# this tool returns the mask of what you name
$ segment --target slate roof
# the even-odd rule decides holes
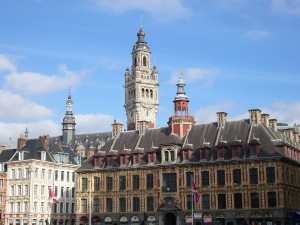
[[[42,140],[38,139],[29,139],[28,141],[27,139],[25,146],[18,151],[20,152],[24,152],[23,160],[41,160],[41,154],[42,151],[46,152],[46,156],[45,161],[52,162],[58,162],[54,159],[53,154],[64,153],[68,153],[69,158],[67,163],[69,164],[73,164],[77,165],[79,163],[73,158],[77,157],[77,156],[73,150],[68,146],[61,146],[57,144],[49,144],[49,149],[48,147],[47,149]],[[16,148],[15,150],[10,152],[14,152],[14,154],[10,159],[9,161],[18,161],[19,159]],[[9,150],[4,150],[3,153],[5,157],[8,158],[11,153],[7,152],[5,152]],[[0,158],[2,154],[2,153],[1,153]]]
[[[123,132],[114,139],[111,139],[101,148],[102,156],[108,155],[111,149],[115,150],[116,157],[115,162],[119,160],[118,154],[133,153],[140,151],[142,155],[142,160],[140,166],[147,165],[147,153],[156,151],[158,160],[160,159],[160,152],[163,146],[177,146],[180,150],[185,149],[192,151],[192,156],[190,160],[183,162],[179,160],[179,163],[190,163],[217,162],[222,161],[256,159],[272,157],[282,158],[286,157],[282,146],[289,145],[296,149],[300,150],[300,145],[291,140],[278,131],[266,126],[263,122],[257,123],[251,123],[249,119],[233,121],[226,122],[224,126],[219,128],[217,122],[206,124],[195,124],[182,139],[175,134],[170,133],[168,127],[147,129],[144,134],[139,134],[138,131],[129,131]],[[85,162],[79,170],[93,169],[92,160],[91,158]],[[240,154],[238,158],[232,158],[232,147],[237,145],[240,149]],[[200,149],[207,148],[209,153],[205,160],[200,159]],[[259,146],[259,150],[255,156],[249,154],[251,145]],[[225,153],[223,158],[218,158],[218,149],[225,149]],[[113,166],[118,167],[118,161]],[[158,161],[155,164],[161,163]]]
[[[3,150],[0,154],[0,163],[5,163],[9,161],[14,155],[16,153],[17,149],[7,149]]]
[[[96,133],[90,133],[80,134],[76,134],[73,140],[71,140],[70,148],[75,149],[80,145],[81,145],[85,148],[86,152],[90,147],[95,147],[96,151],[100,149],[106,142],[110,140],[112,136],[111,132],[100,132]],[[62,142],[62,136],[58,136],[56,137],[49,137],[49,142],[52,144],[61,144]]]

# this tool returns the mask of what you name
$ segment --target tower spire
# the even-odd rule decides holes
[[[140,27],[137,33],[138,38],[132,49],[132,62],[131,71],[128,69],[126,69],[125,76],[125,83],[124,87],[125,91],[125,102],[124,106],[126,111],[127,119],[127,130],[133,130],[140,129],[143,123],[147,127],[152,128],[156,127],[156,116],[158,108],[158,72],[155,66],[152,71],[151,64],[151,52],[149,47],[145,39],[145,33],[142,27],[142,15],[140,18]]]
[[[178,79],[177,88],[177,92],[173,102],[174,102],[174,115],[169,118],[169,122],[168,123],[170,127],[171,131],[171,132],[176,134],[180,137],[182,138],[192,126],[194,123],[194,117],[189,115],[188,107],[189,101],[188,97],[186,95],[185,89],[185,85],[186,85],[182,77],[182,72],[180,69],[179,81]]]
[[[76,123],[75,122],[75,118],[73,115],[73,113],[72,108],[73,104],[70,92],[71,92],[71,87],[69,87],[69,93],[68,98],[66,104],[66,111],[65,116],[64,116],[62,125],[63,125],[62,131],[63,135],[63,145],[69,145],[75,135],[75,127]]]

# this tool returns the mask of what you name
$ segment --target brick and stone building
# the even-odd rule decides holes
[[[89,157],[77,171],[76,224],[113,225],[117,224],[146,225],[180,225],[191,223],[192,214],[194,218],[193,223],[197,225],[210,224],[234,225],[247,224],[259,225],[263,224],[278,225],[292,224],[292,213],[300,210],[300,145],[298,132],[293,129],[287,129],[282,132],[277,131],[277,120],[257,109],[249,109],[249,118],[229,122],[226,112],[216,112],[216,122],[199,125],[189,113],[189,100],[186,95],[184,77],[180,74],[174,101],[174,114],[166,121],[168,126],[159,128],[155,127],[158,102],[158,84],[156,67],[150,72],[150,50],[144,39],[145,34],[141,27],[132,52],[132,69],[125,72],[125,107],[127,118],[127,131],[122,131],[122,124],[115,121],[112,125],[112,134],[110,139]],[[196,204],[191,185],[193,180],[195,182],[201,201]]]

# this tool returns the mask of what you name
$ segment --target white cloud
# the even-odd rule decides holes
[[[0,123],[0,145],[2,145],[6,146],[10,138],[11,138],[15,148],[17,145],[17,139],[21,136],[19,135],[23,135],[27,127],[28,129],[29,135],[29,139],[33,138],[37,138],[42,135],[46,135],[55,136],[61,135],[61,125],[59,125],[50,120],[42,120],[44,121],[40,121],[29,123]]]
[[[195,114],[195,119],[198,124],[216,122],[217,118],[216,112],[228,112],[228,121],[234,121],[244,119],[249,119],[249,113],[248,111],[250,108],[246,110],[241,114],[235,114],[238,107],[237,103],[231,102],[223,102],[225,103],[205,107],[198,109]],[[263,107],[261,108],[257,107],[263,112],[261,113],[266,113],[270,115],[270,119],[277,119],[278,122],[285,123],[289,124],[291,126],[296,123],[300,124],[299,120],[300,110],[300,102],[289,103],[285,103],[281,102],[282,103],[275,103],[268,107]]]
[[[270,0],[274,11],[280,13],[289,14],[300,15],[300,1],[298,0]]]
[[[8,56],[2,55],[0,53],[0,72],[3,71],[10,71],[8,72],[16,71],[16,67],[12,61],[12,60],[7,57]]]
[[[0,116],[1,117],[3,122],[3,117],[7,121],[13,120],[18,121],[32,121],[51,116],[53,112],[47,108],[43,106],[33,102],[19,95],[11,93],[11,92],[4,90],[0,90]]]
[[[111,129],[111,124],[113,123],[114,119],[114,117],[110,115],[100,114],[77,114],[79,115],[75,115],[76,121],[76,133],[86,133],[93,132],[110,131]]]
[[[56,91],[62,89],[66,89],[66,87],[79,85],[80,79],[84,76],[85,72],[84,71],[76,72],[69,70],[65,65],[61,65],[59,68],[60,75],[52,75],[50,76],[39,73],[33,72],[15,72],[17,71],[11,73],[5,77],[5,81],[4,88],[12,90],[16,92],[28,95],[34,95],[43,94]]]
[[[112,2],[111,0],[94,0],[95,3],[99,10],[104,11],[111,13],[120,14],[133,10],[142,11],[146,12],[150,14],[157,20],[163,21],[167,21],[179,18],[187,18],[192,14],[192,10],[183,5],[184,1],[180,0],[116,0]]]
[[[182,73],[182,77],[185,82],[188,83],[199,80],[201,80],[201,85],[206,88],[210,86],[214,80],[216,75],[218,74],[218,70],[216,69],[211,69],[193,68],[186,68]],[[171,75],[170,79],[168,81],[169,84],[176,84],[178,81],[180,76],[179,72],[173,72]]]
[[[220,104],[203,107],[197,110],[195,114],[195,119],[198,124],[209,123],[218,121],[217,120],[217,112],[225,112],[227,113],[235,107],[237,105],[233,102],[225,102],[221,104]],[[230,117],[230,115],[227,116]]]
[[[271,106],[263,109],[264,113],[268,113],[272,119],[277,119],[278,122],[287,123],[290,125],[292,125],[295,123],[299,124],[300,123],[299,119],[300,111],[300,102],[289,103],[285,103],[281,102],[282,103],[275,103]]]
[[[271,33],[265,30],[250,30],[246,32],[245,35],[247,37],[254,40],[259,40],[267,38],[271,36]]]

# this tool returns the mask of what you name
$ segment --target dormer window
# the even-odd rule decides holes
[[[163,149],[163,153],[164,159],[161,159],[165,162],[175,162],[176,160],[176,152],[177,152],[175,148],[165,148],[167,149]]]
[[[20,151],[18,155],[19,157],[19,161],[25,160],[24,159],[24,152],[22,150],[21,153]]]
[[[133,154],[132,157],[132,164],[134,165],[139,164],[139,154]]]
[[[217,149],[218,158],[220,159],[224,159],[225,152],[225,148],[223,147],[221,147]]]
[[[94,167],[101,167],[102,165],[102,157],[100,156],[95,156],[94,159]]]
[[[224,159],[227,147],[227,142],[222,140],[221,140],[217,146],[217,158],[222,160],[223,159]]]
[[[250,152],[250,157],[255,157],[257,156],[259,152],[259,148],[261,144],[260,143],[258,138],[254,138],[249,142]]]
[[[183,160],[189,160],[189,150],[183,150]]]
[[[0,172],[4,172],[4,163],[0,163]]]
[[[124,165],[122,166],[127,165],[127,157],[124,153],[124,155],[120,155],[120,166],[122,165]]]
[[[236,145],[234,146],[232,146],[232,158],[239,158],[240,156],[240,146]]]
[[[107,166],[113,166],[113,156],[107,156]]]
[[[152,163],[153,164],[156,160],[156,153],[154,152],[149,152],[148,155],[148,163]]]
[[[256,145],[251,145],[250,148],[250,152],[251,156],[257,156],[257,152]]]
[[[46,152],[45,151],[41,151],[41,159],[42,161],[46,161]]]

